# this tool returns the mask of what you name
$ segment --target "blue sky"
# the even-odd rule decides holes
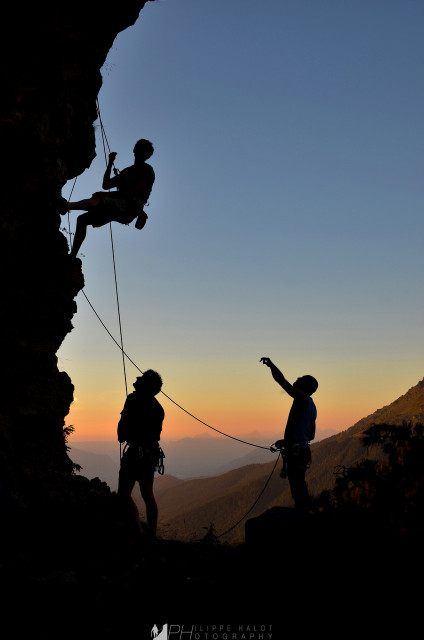
[[[423,3],[417,1],[249,0],[160,0],[147,3],[136,24],[118,36],[105,63],[99,101],[110,148],[118,153],[116,164],[121,169],[133,162],[132,149],[137,138],[150,138],[156,149],[151,161],[156,173],[145,230],[113,225],[125,349],[142,369],[155,368],[163,375],[165,392],[206,421],[232,433],[280,428],[290,406],[258,359],[269,355],[291,380],[304,373],[313,373],[321,384],[316,396],[319,428],[343,429],[407,391],[423,377],[422,296],[423,181],[422,176],[424,91],[423,80]],[[75,328],[60,350],[60,365],[73,379],[76,399],[68,421],[76,427],[75,439],[113,436],[125,395],[120,354],[79,293]],[[119,336],[109,235],[109,228],[91,229],[81,250],[87,295],[114,335]],[[80,199],[100,189],[105,163],[99,135],[96,160],[77,181],[73,199]],[[164,401],[169,435],[196,435],[205,429]],[[129,386],[137,372],[128,364]],[[62,191],[68,198],[72,181]],[[70,215],[74,227],[77,212]]]

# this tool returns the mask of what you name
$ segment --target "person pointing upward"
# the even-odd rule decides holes
[[[310,441],[315,438],[317,410],[311,395],[318,389],[318,382],[312,375],[306,375],[299,377],[292,385],[283,374],[268,357],[263,357],[259,360],[270,368],[273,378],[293,399],[284,434],[284,439],[275,443],[279,449],[284,445],[287,464],[287,476],[289,481],[291,493],[296,509],[308,512],[309,506],[309,495],[305,477],[307,469],[311,463]]]

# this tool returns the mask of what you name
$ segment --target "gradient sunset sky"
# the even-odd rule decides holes
[[[152,141],[156,150],[150,161],[157,174],[144,231],[113,223],[125,351],[142,370],[154,368],[163,376],[165,392],[201,419],[233,435],[255,431],[283,429],[291,403],[258,359],[269,355],[290,381],[307,372],[317,377],[321,386],[314,397],[318,408],[317,428],[341,430],[397,398],[423,378],[423,223],[424,3],[417,0],[225,0],[162,0],[147,3],[135,25],[118,35],[103,70],[103,85],[99,97],[103,123],[119,169],[132,164],[134,143],[141,137]],[[74,328],[59,351],[59,364],[75,384],[75,399],[66,423],[75,426],[74,440],[114,439],[125,396],[121,355],[80,292]],[[90,229],[81,251],[86,284],[85,292],[113,335],[119,340],[109,227]],[[163,437],[169,439],[210,432],[160,395],[166,414]],[[100,189],[105,164],[99,128],[96,160],[76,182],[73,201]],[[127,362],[129,392],[138,370]],[[70,213],[73,229],[78,212]],[[68,198],[72,181],[62,191]]]

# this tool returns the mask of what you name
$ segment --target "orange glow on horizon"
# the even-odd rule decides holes
[[[272,379],[266,369],[247,367],[242,361],[241,365],[216,369],[212,375],[212,364],[202,376],[206,365],[185,370],[181,364],[178,371],[164,365],[159,370],[168,370],[163,392],[200,420],[223,432],[235,437],[255,431],[262,433],[283,433],[292,400]],[[394,378],[390,388],[384,376],[368,379],[352,369],[337,378],[331,377],[324,367],[317,367],[320,387],[313,397],[318,410],[317,433],[330,430],[337,432],[345,430],[361,419],[393,401],[408,390],[408,385]],[[76,376],[75,398],[65,424],[74,426],[73,440],[115,440],[119,418],[125,401],[125,388],[123,388],[121,371],[110,367],[104,369],[94,376],[85,369],[80,376]],[[164,395],[159,393],[158,398],[165,411],[165,417],[162,438],[172,440],[203,435],[219,435],[183,411]],[[128,392],[132,392],[132,379],[128,378]],[[290,372],[295,367],[287,367]]]
[[[237,405],[233,407],[215,408],[214,409],[189,406],[185,407],[192,414],[212,427],[230,435],[235,436],[252,432],[275,433],[283,432],[290,407],[290,399],[285,399],[283,403],[280,396],[274,405],[256,407],[255,410]],[[70,438],[75,441],[92,440],[116,440],[117,426],[122,408],[115,405],[105,406],[96,404],[89,406],[73,405],[65,423],[74,426],[74,432]],[[204,435],[214,436],[219,434],[198,421],[164,398],[158,398],[165,410],[165,418],[162,435],[162,439],[174,440],[186,437],[194,437]],[[316,398],[318,410],[317,433],[326,430],[337,432],[347,429],[365,415],[348,407],[333,407],[319,403]]]

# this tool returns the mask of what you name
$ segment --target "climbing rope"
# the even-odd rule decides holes
[[[72,238],[71,227],[70,218],[70,214],[69,207],[67,211],[68,226],[69,240],[71,250],[72,248],[72,243],[73,245]],[[76,176],[70,193],[68,199],[68,205],[70,201],[77,181],[78,176]]]
[[[161,392],[167,399],[184,412],[203,425],[220,434],[232,439],[251,446],[268,450],[270,448],[263,446],[254,444],[227,434],[206,423],[187,410],[162,391]],[[125,357],[142,373],[143,373],[139,368],[129,357],[125,352],[123,348],[122,333],[121,334],[121,344],[120,346],[105,325],[95,310],[93,306],[89,301],[85,293],[83,292],[88,302],[103,326],[113,340],[120,348],[122,353],[123,361],[125,361]],[[110,148],[102,121],[98,98],[97,100],[97,109],[102,135],[103,148],[106,162],[107,162],[106,145],[110,154]],[[115,277],[116,293],[118,305],[118,314],[119,312],[119,305],[118,292],[116,280],[116,270],[115,272]],[[113,239],[112,241],[112,248],[113,246]]]
[[[125,386],[126,396],[128,396],[128,391],[126,371],[125,360],[123,345],[123,338],[121,317],[119,299],[117,279],[116,266],[113,238],[112,230],[112,226],[110,222],[110,234],[112,253],[114,273],[115,289],[117,305],[118,316],[120,335],[120,346],[122,354],[123,370]]]
[[[230,435],[214,427],[202,420],[186,409],[161,390],[161,392],[167,399],[184,412],[191,417],[208,428],[229,438],[248,445],[251,446],[271,451],[271,447],[267,447],[249,442]],[[105,330],[113,341],[132,365],[143,375],[143,371],[138,366],[122,348],[119,343],[112,334],[104,322],[87,296],[84,290],[81,290],[89,305]]]
[[[128,396],[128,388],[127,381],[125,360],[123,344],[123,337],[121,317],[120,308],[117,275],[112,227],[112,223],[109,223],[111,245],[113,264],[115,289],[117,308],[120,336],[120,346],[122,354],[123,371],[124,377],[126,396]],[[110,148],[101,117],[99,102],[97,98],[97,112],[100,124],[101,133],[106,166],[108,163],[106,151],[106,144],[110,154]]]
[[[184,412],[202,424],[224,436],[251,446],[268,450],[271,452],[276,452],[273,447],[266,447],[245,441],[230,435],[213,427],[197,417],[183,407],[162,391],[161,392],[164,396]],[[281,455],[281,450],[279,450],[278,455],[270,474],[265,483],[261,491],[254,502],[246,513],[234,524],[227,530],[216,536],[216,539],[223,537],[235,528],[246,518],[256,505],[266,489],[273,475]],[[96,310],[83,289],[82,292],[92,310],[103,327],[115,344],[121,349],[119,342],[114,337]],[[137,370],[142,374],[144,373],[122,348],[122,353]]]
[[[107,333],[120,350],[122,355],[123,368],[126,396],[128,396],[128,390],[125,359],[126,357],[142,375],[143,372],[124,350],[122,326],[119,297],[115,254],[112,229],[112,224],[109,223],[115,287],[120,336],[120,343],[116,340],[96,310],[83,289],[82,292],[89,305]],[[276,451],[271,447],[267,447],[253,443],[247,441],[228,434],[210,425],[193,414],[182,406],[161,390],[161,393],[171,402],[181,410],[194,419],[208,428],[224,436],[247,445],[273,452]],[[249,514],[256,505],[267,487],[271,479],[280,458],[281,452],[280,450],[270,474],[257,498],[246,513],[234,524],[230,528],[215,537],[218,539],[226,535],[239,525]],[[100,124],[102,142],[106,165],[108,163],[106,151],[106,145],[110,154],[110,148],[102,121],[98,98],[97,100],[97,112]],[[72,249],[72,237],[69,210],[68,211],[68,225],[70,244]],[[77,179],[76,177],[69,196],[68,201],[69,202],[75,187]],[[122,457],[122,449],[120,449],[120,457]],[[118,171],[114,166],[115,175]]]
[[[263,494],[270,481],[273,474],[277,465],[278,461],[280,457],[281,451],[280,451],[270,474],[264,486],[255,501],[246,513],[230,528],[224,532],[216,536],[218,539],[229,533],[231,531],[242,522],[253,509]]]
[[[160,392],[175,405],[187,414],[193,418],[200,423],[220,434],[237,441],[248,445],[267,450],[270,450],[270,447],[268,447],[252,443],[238,438],[230,435],[219,430],[200,419],[180,405],[162,391]]]
[[[143,375],[143,372],[124,350],[122,326],[119,298],[116,264],[112,230],[112,226],[110,223],[110,232],[115,284],[115,288],[118,316],[120,336],[120,342],[116,340],[98,313],[83,289],[82,292],[87,302],[99,321],[114,343],[118,346],[122,354],[123,368],[126,394],[128,397],[128,391],[125,358]],[[272,448],[256,444],[230,435],[214,427],[202,420],[186,409],[161,390],[161,392],[167,399],[181,410],[194,419],[208,428],[226,437],[247,445],[266,450],[272,451]],[[102,121],[98,98],[97,100],[97,114],[99,119],[103,148],[106,164],[107,162],[106,146],[110,152],[110,148]],[[70,201],[76,182],[76,178],[69,198]],[[68,214],[69,233],[71,237],[70,226],[69,211]]]

